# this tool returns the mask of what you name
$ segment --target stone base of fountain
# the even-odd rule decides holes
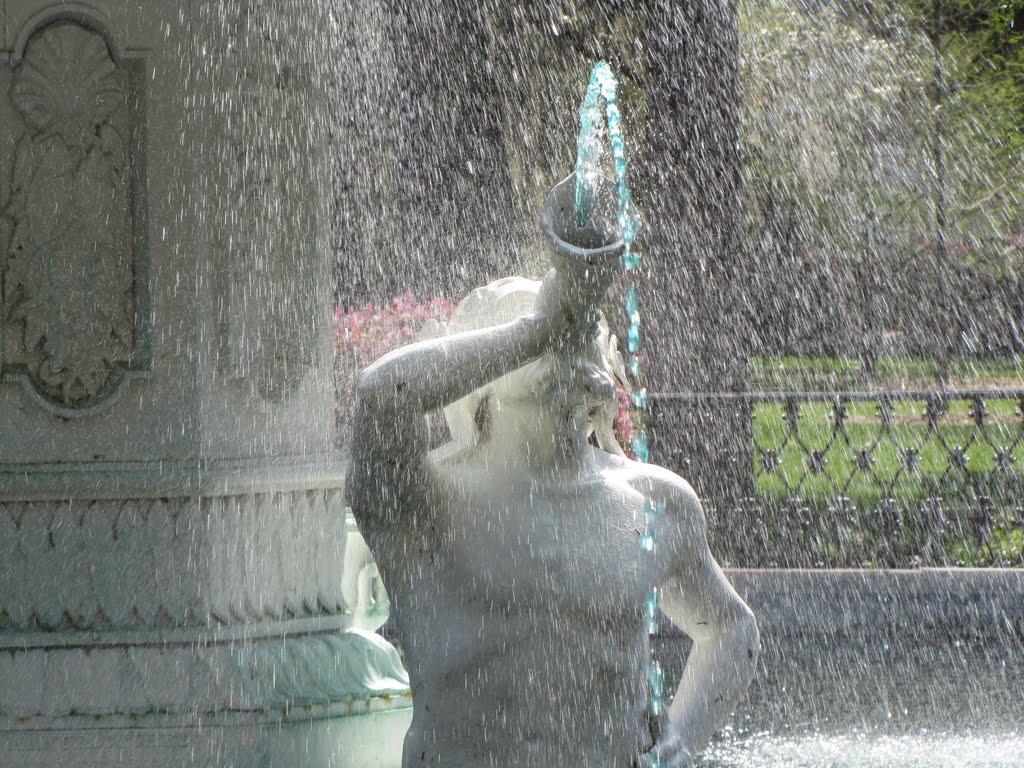
[[[357,716],[339,716],[313,710],[285,713],[278,711],[255,716],[221,714],[204,722],[184,722],[179,719],[153,715],[134,719],[131,724],[104,719],[74,718],[66,720],[66,729],[39,731],[24,729],[12,734],[0,735],[0,765],[4,768],[49,768],[56,765],[73,766],[139,768],[395,768],[401,764],[402,740],[412,718],[412,708],[404,707]]]
[[[256,3],[125,3],[119,0],[0,0],[0,768],[59,766],[371,766],[399,753],[410,702],[407,679],[393,647],[367,631],[383,624],[387,606],[365,545],[345,519],[344,457],[335,450],[331,333],[333,262],[328,236],[327,139],[318,118],[329,105],[323,69],[333,34],[325,7],[294,9]]]
[[[386,603],[368,605],[354,596],[345,614],[211,627],[176,627],[100,630],[0,632],[0,768],[113,765],[124,766],[338,766],[396,766],[412,712],[408,678],[395,648],[371,630],[387,617]],[[342,577],[341,590],[358,595],[363,566],[358,554],[365,545],[354,530],[349,532],[348,573]]]

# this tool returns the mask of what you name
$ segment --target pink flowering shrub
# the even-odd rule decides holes
[[[613,421],[613,433],[617,441],[628,457],[635,459],[635,452],[633,448],[633,440],[639,433],[641,427],[637,415],[631,405],[628,391],[620,384],[616,382],[616,389],[618,401],[618,408]]]
[[[357,371],[369,365],[381,356],[392,350],[416,340],[423,325],[430,319],[447,323],[454,309],[453,303],[441,297],[434,297],[420,303],[412,291],[407,291],[382,307],[369,302],[362,308],[336,309],[334,319],[336,348],[341,361]]]
[[[447,323],[454,309],[452,302],[438,296],[420,302],[412,291],[407,291],[384,306],[370,302],[362,307],[336,308],[334,318],[337,387],[336,432],[339,442],[344,443],[348,438],[351,426],[352,408],[355,398],[355,384],[358,373],[383,355],[399,347],[416,341],[423,326],[429,319]]]
[[[362,308],[336,308],[334,316],[335,341],[339,399],[337,416],[339,440],[347,440],[351,416],[350,411],[355,395],[354,389],[357,373],[383,355],[399,347],[416,341],[424,324],[431,319],[446,324],[454,310],[454,303],[436,296],[420,302],[412,291],[407,291],[387,304],[379,306],[370,301]],[[633,457],[632,440],[638,433],[637,419],[631,409],[627,390],[617,385],[618,409],[613,424],[614,435],[627,454]]]

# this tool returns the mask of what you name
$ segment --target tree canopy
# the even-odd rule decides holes
[[[822,339],[856,344],[867,338],[946,337],[940,344],[973,344],[980,325],[1005,325],[1006,306],[993,304],[990,287],[1001,284],[1009,297],[1024,265],[1024,2],[989,0],[861,0],[855,3],[826,0],[747,0],[741,6],[744,201],[748,245],[770,273],[761,306],[770,330],[766,345],[799,353],[802,341],[820,348]],[[969,294],[982,284],[989,286],[973,305]],[[972,270],[970,281],[958,273]]]

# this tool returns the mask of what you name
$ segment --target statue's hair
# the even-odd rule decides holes
[[[507,277],[492,282],[473,291],[459,302],[447,326],[433,321],[427,322],[421,333],[421,338],[435,338],[442,334],[465,332],[508,323],[533,313],[541,285],[540,281],[519,277]],[[474,445],[481,439],[482,423],[487,420],[480,415],[486,410],[492,387],[489,383],[445,407],[444,412],[452,440],[457,445],[467,447]],[[615,336],[611,334],[602,315],[599,324],[598,345],[609,370],[618,381],[626,384],[625,370]],[[593,418],[591,428],[603,450],[619,454],[623,453],[613,435],[612,426],[617,410],[617,402],[611,402]]]

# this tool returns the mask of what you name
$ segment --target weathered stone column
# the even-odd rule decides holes
[[[343,459],[334,450],[330,331],[332,278],[327,243],[325,113],[318,68],[327,65],[330,18],[319,5],[288,13],[252,3],[0,0],[0,669],[0,765],[385,765],[400,753],[408,684],[395,650],[369,630],[382,623],[387,603],[366,598],[372,563],[343,515]],[[399,733],[377,743],[374,734],[390,727]],[[349,715],[387,711],[369,719]]]

